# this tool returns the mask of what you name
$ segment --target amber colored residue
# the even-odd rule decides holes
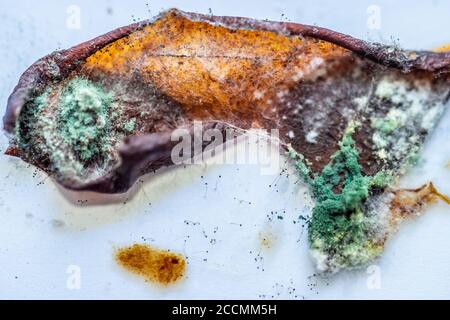
[[[445,52],[450,51],[450,44],[445,44],[447,45],[444,45],[434,49],[433,51],[438,52]]]
[[[276,237],[273,233],[269,232],[264,232],[266,233],[260,233],[259,236],[260,243],[261,247],[265,249],[269,249],[273,247],[276,241]]]
[[[164,285],[168,285],[177,281],[183,277],[185,273],[186,263],[185,258],[181,255],[164,250],[159,250],[148,245],[138,244],[134,244],[134,245],[117,250],[116,255],[116,261],[123,267],[129,271],[143,277],[148,281]]]
[[[395,193],[395,196],[391,203],[391,212],[392,222],[394,226],[398,224],[402,220],[410,216],[414,215],[419,214],[422,208],[427,204],[440,200],[450,204],[450,198],[447,196],[440,193],[433,184],[434,183],[430,182],[425,185],[417,189],[405,190],[400,190]]]

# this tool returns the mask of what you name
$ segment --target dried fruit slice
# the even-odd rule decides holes
[[[366,42],[322,28],[290,23],[258,21],[244,18],[216,17],[170,10],[151,21],[122,28],[68,50],[54,53],[38,61],[25,72],[9,100],[3,126],[11,135],[11,144],[7,153],[17,156],[47,172],[66,188],[111,193],[125,192],[141,175],[165,165],[171,165],[172,131],[182,127],[191,129],[194,121],[201,120],[205,126],[224,130],[228,127],[279,129],[282,142],[290,146],[290,153],[317,201],[310,228],[311,247],[322,269],[329,270],[365,264],[379,254],[385,241],[381,206],[391,194],[386,187],[413,162],[425,138],[439,120],[449,96],[448,76],[450,53],[413,52]]]

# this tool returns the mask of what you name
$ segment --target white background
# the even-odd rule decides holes
[[[373,291],[366,283],[370,276],[365,270],[344,273],[325,279],[315,277],[301,224],[292,222],[301,214],[308,214],[308,198],[294,176],[264,176],[258,166],[232,165],[199,166],[169,170],[156,177],[145,179],[133,194],[117,199],[99,199],[88,194],[73,194],[61,190],[43,174],[19,160],[0,155],[0,298],[136,298],[149,299],[184,298],[306,298],[450,298],[450,209],[443,204],[431,205],[423,216],[404,225],[397,236],[388,243],[385,253],[376,263],[382,287]],[[213,14],[246,16],[263,19],[288,20],[331,28],[361,38],[388,43],[395,42],[410,49],[429,49],[450,42],[450,3],[445,1],[236,1],[148,1],[121,1],[103,0],[43,1],[1,0],[0,5],[1,36],[0,41],[0,114],[4,113],[7,98],[22,72],[37,59],[54,50],[69,47],[139,19],[146,19],[170,7],[207,13],[210,7]],[[123,271],[113,260],[114,247],[145,241],[153,245],[183,253],[188,257],[187,277],[180,284],[167,288],[159,288]],[[448,112],[424,148],[421,165],[401,181],[404,187],[417,187],[429,180],[433,181],[443,193],[450,194],[450,169],[445,167],[450,158],[450,116]],[[75,30],[66,27],[67,9],[73,3],[81,8],[81,29]],[[367,7],[377,4],[381,11],[381,30],[370,30],[367,25]],[[73,264],[81,269],[81,287],[75,291],[67,287],[68,269]],[[270,238],[271,248],[265,248],[260,244],[263,237]],[[7,137],[1,136],[0,141],[1,154],[7,146]],[[113,200],[115,204],[101,205],[93,203]]]

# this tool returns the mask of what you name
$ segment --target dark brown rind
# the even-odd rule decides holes
[[[406,72],[416,70],[416,71],[439,72],[448,72],[450,67],[450,52],[442,52],[414,51],[402,50],[390,46],[374,43],[370,43],[335,31],[320,27],[288,22],[263,21],[240,17],[213,16],[195,13],[182,13],[191,19],[195,19],[223,25],[232,28],[242,28],[246,29],[271,31],[288,35],[310,37],[326,41],[335,44],[351,51],[365,58],[388,67],[393,67]]]
[[[388,67],[394,67],[406,72],[416,70],[421,70],[430,72],[447,73],[450,68],[450,52],[428,52],[404,51],[388,46],[368,42],[324,28],[313,26],[287,22],[262,21],[240,17],[214,16],[195,13],[184,12],[172,9],[192,19],[219,24],[232,28],[240,28],[264,30],[291,35],[308,36],[330,42],[354,52],[365,58]],[[152,21],[145,21],[119,28],[89,41],[80,44],[69,49],[55,52],[38,60],[24,72],[9,98],[5,115],[3,119],[4,130],[9,133],[13,132],[19,110],[33,96],[33,91],[38,91],[40,84],[50,81],[54,81],[62,78],[76,68],[78,64],[96,51],[117,40],[124,37],[150,23]],[[54,65],[55,69],[48,69],[49,62]]]
[[[364,41],[323,28],[293,23],[265,21],[259,21],[246,18],[234,17],[218,17],[194,13],[187,13],[174,10],[178,15],[182,15],[192,20],[203,21],[225,26],[231,29],[244,29],[269,31],[284,35],[309,37],[326,41],[335,44],[377,64],[389,68],[395,68],[402,72],[421,72],[430,73],[438,77],[450,70],[450,53],[444,53],[404,51],[392,47],[368,43]],[[102,48],[142,28],[152,22],[142,22],[118,29],[69,49],[53,53],[41,59],[34,64],[23,74],[8,101],[6,113],[3,119],[5,131],[11,134],[15,133],[15,127],[21,108],[39,94],[47,84],[63,79],[88,57]],[[94,181],[79,185],[72,183],[62,183],[64,187],[75,190],[87,190],[105,193],[119,193],[127,191],[140,175],[167,165],[171,165],[170,153],[174,143],[170,140],[171,132],[160,132],[137,137],[128,137],[118,151],[120,162],[108,173]],[[6,152],[11,155],[21,156],[13,146]],[[215,123],[207,125],[219,125]]]
[[[80,185],[72,183],[70,184],[62,184],[65,188],[76,191],[90,191],[108,194],[114,194],[127,192],[140,176],[174,164],[171,157],[173,148],[178,142],[172,140],[172,132],[162,132],[139,136],[128,136],[123,142],[118,151],[120,162],[116,167],[105,175],[91,182]],[[210,122],[203,124],[202,130],[215,129],[221,131],[224,136],[228,127],[221,123]],[[196,132],[192,126],[191,128],[185,128],[190,134],[194,141]],[[201,152],[209,144],[205,141],[199,151]],[[195,150],[191,148],[191,154],[195,156]]]

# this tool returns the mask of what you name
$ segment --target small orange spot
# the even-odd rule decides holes
[[[434,49],[432,50],[435,52],[445,52],[450,51],[450,44],[446,44],[446,45],[441,46]]]
[[[163,285],[168,285],[178,281],[184,276],[186,266],[186,262],[184,256],[164,250],[160,250],[147,245],[139,244],[134,244],[134,245],[117,250],[116,255],[116,262],[129,271],[145,278],[145,280]]]

